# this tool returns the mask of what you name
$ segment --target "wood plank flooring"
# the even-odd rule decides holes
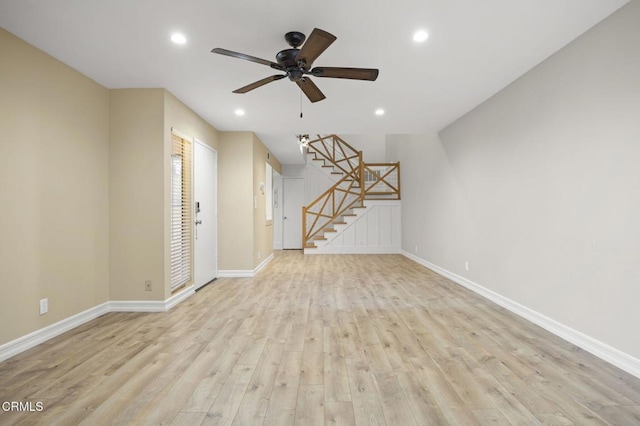
[[[599,424],[624,425],[640,424],[640,381],[400,255],[335,255],[305,256],[296,251],[281,252],[254,278],[220,278],[168,313],[115,313],[105,315],[0,364],[0,401],[43,402],[42,412],[0,412],[0,425],[108,425],[133,425],[334,425],[527,424],[576,425]]]

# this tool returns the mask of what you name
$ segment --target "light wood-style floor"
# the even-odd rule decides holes
[[[111,424],[242,425],[323,425],[533,424],[569,425],[604,424],[623,425],[640,424],[640,381],[399,255],[307,256],[291,251],[277,253],[273,261],[253,279],[219,279],[166,314],[110,313],[0,364],[0,401],[42,401],[43,412],[23,413],[0,412],[0,424],[93,425]]]

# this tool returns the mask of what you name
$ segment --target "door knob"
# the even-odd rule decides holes
[[[287,218],[285,215],[284,219],[286,220]]]

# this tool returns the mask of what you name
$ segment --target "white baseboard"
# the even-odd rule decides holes
[[[29,349],[72,329],[101,316],[109,312],[109,301],[99,305],[62,320],[9,342],[0,346],[0,361],[5,360]]]
[[[346,247],[344,246],[320,246],[316,248],[304,248],[304,254],[397,254],[401,253],[401,249],[399,247],[385,246],[387,247],[365,246]]]
[[[632,375],[640,378],[640,360],[630,355],[548,317],[477,284],[467,279],[403,250],[402,255],[466,288],[484,297],[573,344],[608,362]]]
[[[109,312],[166,312],[182,301],[195,294],[195,288],[190,287],[172,296],[168,299],[164,301],[110,301],[109,304],[110,308]]]
[[[253,270],[219,270],[219,276],[226,278],[252,278],[273,259],[274,255],[272,252],[268,257]]]
[[[0,362],[12,357],[59,335],[110,312],[166,312],[195,293],[193,287],[190,287],[164,301],[114,301],[106,302],[53,324],[28,334],[24,336],[4,344],[0,346]]]
[[[259,264],[254,270],[254,276],[262,269],[273,259],[274,255],[272,252],[271,254],[264,259],[264,261]]]

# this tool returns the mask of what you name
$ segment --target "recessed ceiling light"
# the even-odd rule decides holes
[[[243,116],[245,115],[245,111],[242,109],[236,109],[235,112],[236,115],[239,116]]]
[[[378,108],[375,112],[376,115],[380,116],[384,115],[385,112],[384,109]]]
[[[428,38],[428,34],[427,32],[423,30],[418,30],[420,31],[415,32],[413,36],[413,40],[416,42],[423,42],[427,40]]]
[[[179,33],[173,33],[171,36],[171,40],[176,44],[185,44],[187,40],[186,41],[186,37],[183,34]]]

